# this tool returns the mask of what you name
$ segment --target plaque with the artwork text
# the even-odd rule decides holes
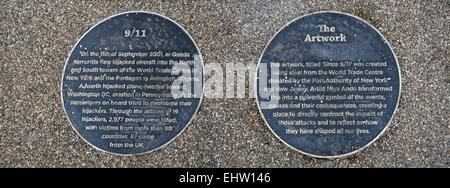
[[[387,41],[377,29],[362,19],[346,13],[327,11],[309,14],[294,20],[281,29],[271,40],[264,50],[259,62],[256,80],[256,92],[258,106],[265,122],[278,139],[290,147],[304,154],[320,158],[328,158],[341,157],[353,154],[370,145],[385,132],[399,104],[401,85],[400,69],[395,54]]]

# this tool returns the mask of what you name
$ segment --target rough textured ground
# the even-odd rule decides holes
[[[83,1],[24,1],[12,0],[0,2],[0,167],[450,167],[450,72],[449,57],[450,1],[377,1],[373,0],[349,1],[258,1],[164,1]],[[129,157],[114,156],[100,152],[84,143],[72,129],[64,114],[60,100],[59,87],[65,60],[71,48],[85,31],[103,18],[128,10],[145,10],[163,14],[175,20],[186,28],[200,47],[206,63],[232,61],[256,62],[265,45],[278,29],[296,17],[320,10],[335,10],[351,13],[367,20],[381,31],[391,44],[398,57],[403,79],[403,88],[400,106],[389,130],[371,146],[359,153],[347,158],[332,160],[319,160],[305,156],[290,149],[275,138],[265,125],[258,112],[254,99],[205,99],[193,124],[179,137],[166,148],[151,154]]]

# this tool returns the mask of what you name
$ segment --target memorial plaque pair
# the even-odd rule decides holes
[[[279,30],[266,46],[259,60],[255,77],[255,97],[262,117],[274,135],[291,148],[308,155],[321,158],[330,158],[346,156],[357,152],[374,142],[387,128],[398,106],[401,84],[398,64],[395,55],[384,37],[372,26],[358,17],[344,13],[327,11],[309,14],[294,20]],[[176,22],[159,14],[139,11],[122,13],[102,20],[83,35],[73,48],[67,60],[63,73],[61,87],[62,103],[73,128],[87,143],[102,151],[120,155],[133,155],[151,152],[163,147],[180,135],[193,120],[203,98],[203,60],[198,47],[190,35]]]

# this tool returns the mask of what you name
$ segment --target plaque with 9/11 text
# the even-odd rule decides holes
[[[73,48],[65,66],[62,79],[61,92],[63,105],[69,120],[76,132],[88,143],[99,150],[118,155],[131,155],[151,152],[166,145],[182,133],[193,119],[199,107],[202,96],[202,72],[203,64],[200,53],[195,43],[188,33],[179,25],[170,19],[159,14],[146,12],[124,12],[110,17],[100,22],[86,32]]]

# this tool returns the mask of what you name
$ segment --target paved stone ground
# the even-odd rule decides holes
[[[349,1],[258,1],[190,1],[119,1],[27,1],[9,0],[0,3],[0,167],[450,167],[450,125],[449,121],[450,83],[449,47],[450,11],[450,0],[437,1],[377,1],[373,0]],[[259,114],[254,99],[205,99],[193,124],[179,137],[166,148],[151,154],[129,157],[114,156],[100,152],[84,143],[72,129],[62,109],[59,91],[61,76],[67,55],[80,36],[97,22],[109,16],[128,10],[144,10],[160,13],[175,20],[186,28],[200,47],[206,63],[233,61],[256,63],[265,45],[278,29],[293,19],[305,14],[321,10],[333,10],[351,13],[367,20],[381,31],[391,44],[398,57],[403,79],[403,90],[400,106],[389,130],[371,146],[359,153],[350,157],[332,160],[322,160],[310,158],[290,149],[275,138],[265,125]]]

